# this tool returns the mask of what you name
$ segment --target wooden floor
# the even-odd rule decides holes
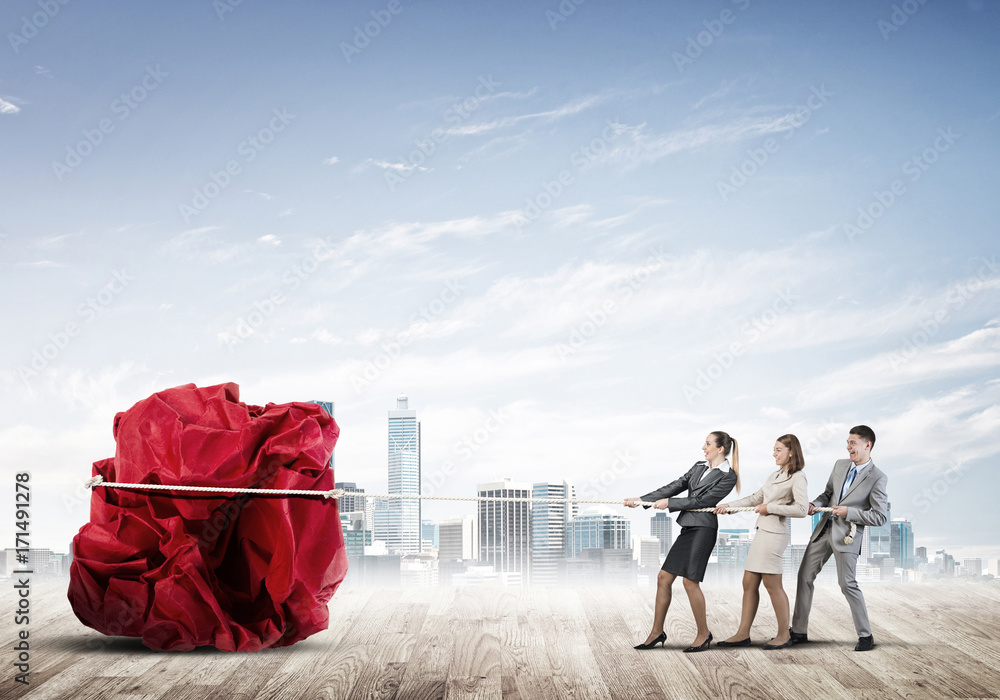
[[[837,588],[817,590],[808,645],[768,653],[758,648],[775,633],[775,621],[765,598],[752,636],[755,647],[684,655],[680,650],[694,639],[694,626],[683,588],[678,584],[667,624],[668,648],[637,652],[631,646],[644,638],[651,620],[653,590],[640,588],[516,589],[507,588],[341,589],[331,602],[331,628],[289,648],[250,654],[228,654],[212,650],[177,653],[152,652],[133,639],[105,637],[77,623],[65,597],[66,579],[35,580],[31,600],[31,686],[14,683],[13,595],[10,582],[3,582],[0,698],[53,699],[208,700],[376,698],[424,699],[441,698],[762,698],[996,698],[1000,692],[1000,586],[957,584],[950,586],[869,586],[865,588],[877,649],[867,653],[852,652],[856,639],[846,603]],[[707,588],[710,626],[718,639],[734,633],[739,619],[740,590]]]

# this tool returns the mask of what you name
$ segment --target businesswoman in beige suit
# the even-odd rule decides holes
[[[785,648],[791,645],[789,630],[789,602],[782,585],[783,554],[788,542],[788,517],[805,517],[808,509],[807,482],[803,472],[804,460],[799,441],[795,435],[787,434],[778,438],[774,446],[773,456],[779,469],[769,477],[760,489],[747,497],[716,507],[715,514],[726,513],[731,508],[755,506],[758,516],[755,533],[745,564],[741,621],[738,631],[727,640],[716,642],[719,647],[750,646],[750,629],[757,612],[760,598],[759,587],[762,581],[769,595],[777,618],[779,634],[761,647],[766,650]]]

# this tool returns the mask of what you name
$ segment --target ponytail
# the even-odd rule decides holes
[[[731,467],[737,476],[735,488],[738,494],[740,493],[741,483],[739,468],[739,459],[738,444],[735,438],[732,438],[732,452]]]
[[[716,446],[722,448],[724,456],[728,458],[732,455],[730,462],[732,470],[737,475],[737,481],[735,487],[738,494],[740,492],[741,482],[739,472],[739,462],[738,445],[737,441],[728,434],[722,431],[714,431],[710,434],[714,437]]]

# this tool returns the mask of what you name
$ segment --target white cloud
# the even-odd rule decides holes
[[[272,234],[267,234],[262,236],[257,239],[259,243],[272,246],[277,246],[281,245],[282,241],[276,235]]]
[[[3,99],[0,99],[0,114],[16,114],[22,110],[16,105]]]
[[[341,161],[338,156],[334,156],[323,159],[323,163],[329,165],[333,165]]]

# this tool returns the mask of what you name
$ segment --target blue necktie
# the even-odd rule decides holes
[[[853,465],[849,472],[845,480],[842,490],[841,496],[841,500],[843,499],[851,485],[856,475],[857,471],[857,465]]]

